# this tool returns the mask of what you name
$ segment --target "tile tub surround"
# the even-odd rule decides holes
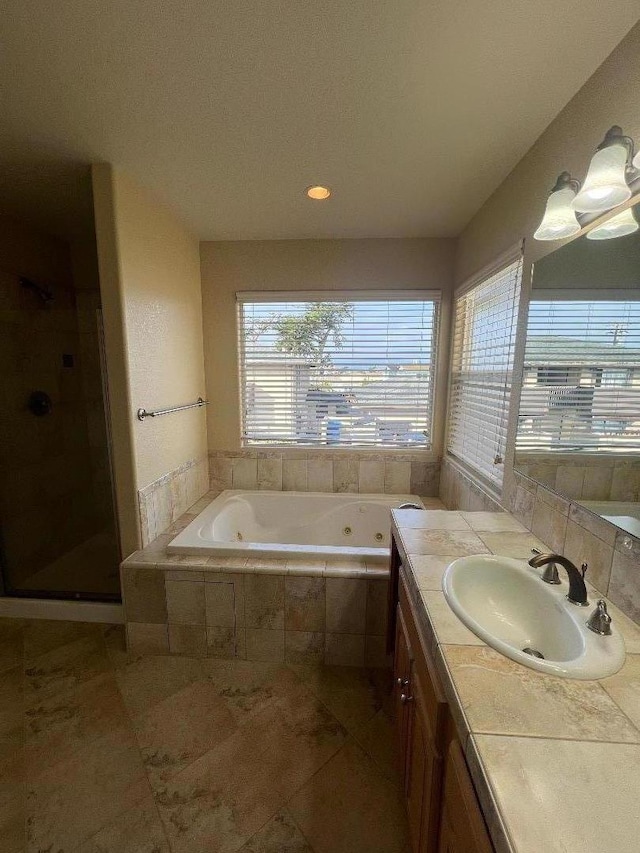
[[[323,564],[307,565],[298,562],[264,561],[257,567],[247,567],[246,561],[227,558],[233,565],[211,558],[187,558],[189,563],[124,561],[121,568],[128,646],[131,652],[264,661],[297,664],[323,663],[339,665],[380,667],[391,665],[385,651],[387,572],[376,567],[370,571],[364,564],[328,569]]]
[[[210,477],[210,488],[218,492],[231,489],[337,492],[395,494],[416,494],[422,497],[437,497],[439,493],[440,461],[424,451],[388,450],[384,451],[289,448],[257,449],[249,448],[235,451],[211,451],[209,455]]]
[[[518,472],[574,500],[614,501],[635,502],[640,501],[640,459],[603,454],[523,453],[517,453],[516,465]]]
[[[209,473],[207,456],[197,460],[189,461],[138,491],[138,507],[140,519],[142,546],[146,546],[167,529],[209,490]]]
[[[127,654],[122,626],[0,619],[0,850],[4,853],[51,851],[71,853],[285,853],[407,853],[407,826],[391,761],[393,753],[393,732],[381,673],[353,668],[324,668]]]
[[[640,629],[611,602],[609,608],[615,624],[625,637],[628,658],[621,672],[609,678],[591,682],[562,679],[535,672],[500,655],[469,631],[450,609],[441,590],[442,575],[448,564],[467,549],[473,535],[479,551],[526,557],[532,544],[547,547],[509,513],[392,511],[394,533],[404,567],[404,575],[422,635],[435,660],[497,853],[583,853],[587,850],[614,850],[618,853],[636,853],[640,822],[636,801],[640,775]],[[450,542],[449,553],[443,553],[445,543]],[[463,533],[462,545],[455,539]],[[567,792],[572,803],[567,807]]]
[[[121,563],[121,579],[128,642],[131,652],[155,654],[185,654],[202,657],[296,663],[312,663],[380,667],[391,664],[385,652],[387,567],[361,560],[338,560],[330,562],[312,559],[280,560],[166,554],[166,546],[215,496],[209,492],[170,526],[168,531]],[[433,506],[442,506],[439,501],[431,500]]]

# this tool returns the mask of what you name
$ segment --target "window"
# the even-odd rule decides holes
[[[243,445],[273,445],[430,447],[439,305],[439,294],[429,291],[391,293],[353,292],[333,295],[309,293],[238,293],[239,341]]]
[[[451,384],[447,449],[450,454],[460,460],[495,487],[501,487],[512,377],[517,317],[522,269],[520,250],[501,260],[501,265],[486,273],[463,290],[455,299]]]
[[[640,302],[626,299],[602,298],[602,293],[580,291],[574,296],[562,290],[551,299],[532,296],[529,313],[523,382],[516,445],[519,451],[553,450],[562,451],[589,450],[640,450]],[[544,383],[539,382],[541,374],[547,377]]]

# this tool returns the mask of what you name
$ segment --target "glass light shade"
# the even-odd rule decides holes
[[[580,229],[580,225],[577,219],[576,214],[572,206],[572,202],[575,197],[575,190],[570,186],[564,186],[549,195],[544,215],[540,224],[534,235],[534,239],[542,241],[559,240],[576,234]]]
[[[627,149],[623,144],[613,144],[597,151],[592,158],[586,178],[580,191],[576,196],[573,202],[573,207],[577,212],[594,213],[605,211],[622,203],[631,197],[631,192],[626,181]]]
[[[601,225],[588,232],[587,239],[594,240],[605,240],[623,236],[633,233],[639,229],[639,225],[634,216],[631,208],[628,208],[605,222]]]

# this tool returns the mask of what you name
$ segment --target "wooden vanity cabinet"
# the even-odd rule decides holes
[[[490,853],[492,849],[462,751],[457,740],[447,704],[434,664],[417,631],[406,589],[400,577],[395,625],[394,691],[399,767],[405,795],[412,849],[413,853]]]
[[[454,738],[449,745],[445,770],[439,838],[438,853],[493,853],[493,847],[490,841],[471,780],[464,756],[458,740]]]

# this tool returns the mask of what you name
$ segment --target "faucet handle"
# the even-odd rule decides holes
[[[587,627],[594,632],[602,636],[606,636],[611,635],[611,625],[612,619],[608,612],[606,603],[604,599],[599,599],[594,610],[587,621]]]
[[[584,561],[581,565],[580,569],[582,576],[583,580],[588,569],[588,564]],[[606,609],[606,603],[605,605],[605,611]]]

